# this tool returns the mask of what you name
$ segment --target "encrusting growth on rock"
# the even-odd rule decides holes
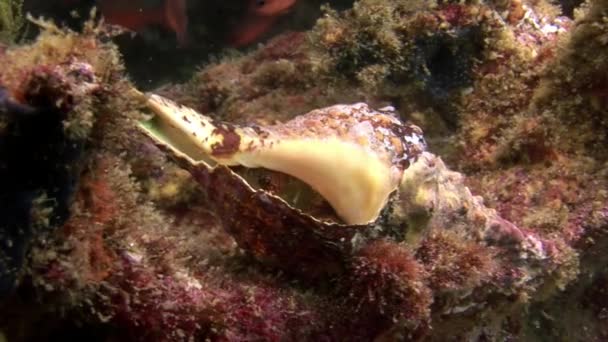
[[[310,32],[287,32],[241,56],[221,59],[200,69],[188,84],[168,85],[144,97],[126,80],[121,60],[105,29],[88,23],[82,33],[69,32],[44,22],[38,39],[26,45],[0,47],[0,107],[0,162],[5,202],[0,233],[12,237],[10,249],[1,245],[0,266],[9,259],[12,272],[0,274],[0,331],[10,340],[41,340],[90,330],[108,340],[442,340],[447,336],[459,340],[603,339],[608,334],[605,322],[608,227],[605,107],[607,0],[592,0],[576,10],[575,20],[559,16],[555,6],[545,1],[407,2],[400,0],[361,0],[341,11],[328,9]],[[36,182],[14,181],[24,176]]]

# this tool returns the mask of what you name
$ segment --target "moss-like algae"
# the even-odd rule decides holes
[[[124,82],[120,82],[123,70],[121,59],[117,50],[109,43],[103,43],[97,38],[109,34],[91,20],[84,26],[82,34],[78,34],[67,29],[62,29],[47,21],[30,19],[43,29],[33,44],[7,50],[4,54],[0,55],[0,62],[12,66],[4,70],[0,76],[0,84],[10,89],[14,89],[13,95],[19,98],[24,95],[20,93],[22,87],[35,76],[30,70],[35,65],[38,71],[44,72],[62,62],[73,60],[78,60],[89,65],[82,68],[90,68],[96,83],[107,84],[115,83],[116,88],[125,87],[121,92],[125,93],[127,89]],[[70,95],[78,98],[64,123],[65,130],[73,138],[81,139],[90,136],[95,120],[95,114],[89,109],[95,106],[95,99],[89,96],[78,97],[78,93]]]
[[[0,43],[5,44],[11,44],[16,43],[22,30],[25,25],[25,18],[22,10],[23,6],[23,0],[0,0]]]

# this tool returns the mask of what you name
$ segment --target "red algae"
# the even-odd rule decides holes
[[[494,249],[482,246],[469,241],[465,241],[449,232],[439,232],[426,236],[417,252],[416,256],[429,272],[429,285],[437,293],[442,293],[477,287],[484,283],[490,282],[495,275],[499,263],[495,260]]]
[[[426,273],[423,267],[406,248],[387,241],[378,240],[369,243],[355,254],[352,265],[352,277],[349,281],[353,284],[350,295],[357,306],[357,310],[363,315],[377,315],[386,317],[387,322],[398,321],[414,330],[421,329],[428,324],[430,303],[432,302],[431,292],[426,286]]]

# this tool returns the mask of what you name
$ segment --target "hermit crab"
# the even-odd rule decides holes
[[[546,260],[552,249],[534,235],[526,233],[498,216],[495,210],[485,207],[481,197],[472,195],[465,185],[461,174],[448,170],[439,157],[427,152],[421,129],[414,125],[402,122],[391,107],[375,110],[363,103],[336,105],[311,111],[282,124],[238,126],[217,121],[157,95],[149,95],[146,103],[154,115],[138,126],[157,146],[190,172],[203,189],[225,229],[233,236],[240,247],[261,261],[312,279],[341,272],[348,267],[351,257],[370,240],[390,240],[397,250],[404,244],[414,251],[421,237],[437,231],[449,231],[474,244],[500,246],[506,254],[518,258],[523,254],[527,260]]]

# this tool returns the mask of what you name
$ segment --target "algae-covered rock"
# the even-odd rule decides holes
[[[604,339],[606,335],[607,194],[605,82],[607,1],[591,1],[578,9],[574,20],[561,16],[558,8],[546,1],[416,2],[397,0],[361,0],[346,8],[323,7],[324,15],[309,32],[286,32],[250,51],[217,59],[202,67],[185,84],[167,84],[155,92],[181,105],[158,106],[170,102],[131,89],[108,30],[88,23],[81,34],[46,25],[37,41],[0,50],[2,94],[0,140],[9,138],[32,150],[26,156],[6,144],[0,150],[14,156],[11,166],[36,161],[29,174],[14,167],[3,182],[9,189],[24,189],[19,177],[47,181],[33,184],[45,194],[28,201],[20,228],[34,223],[17,294],[0,302],[0,331],[10,340],[40,340],[78,336],[120,340],[445,340],[481,340]],[[340,184],[369,195],[369,174],[377,175],[378,165],[391,169],[388,195],[382,190],[381,208],[359,225],[348,225],[371,204],[340,197]],[[411,124],[422,128],[427,146],[403,159],[404,141],[412,143]],[[367,125],[355,113],[363,101],[371,114]],[[349,115],[323,116],[330,108],[350,108]],[[39,137],[55,137],[48,143],[17,134],[22,129]],[[342,179],[322,176],[349,165]],[[66,188],[61,176],[76,181]],[[43,121],[31,113],[45,113]],[[291,149],[274,146],[285,142]]]

